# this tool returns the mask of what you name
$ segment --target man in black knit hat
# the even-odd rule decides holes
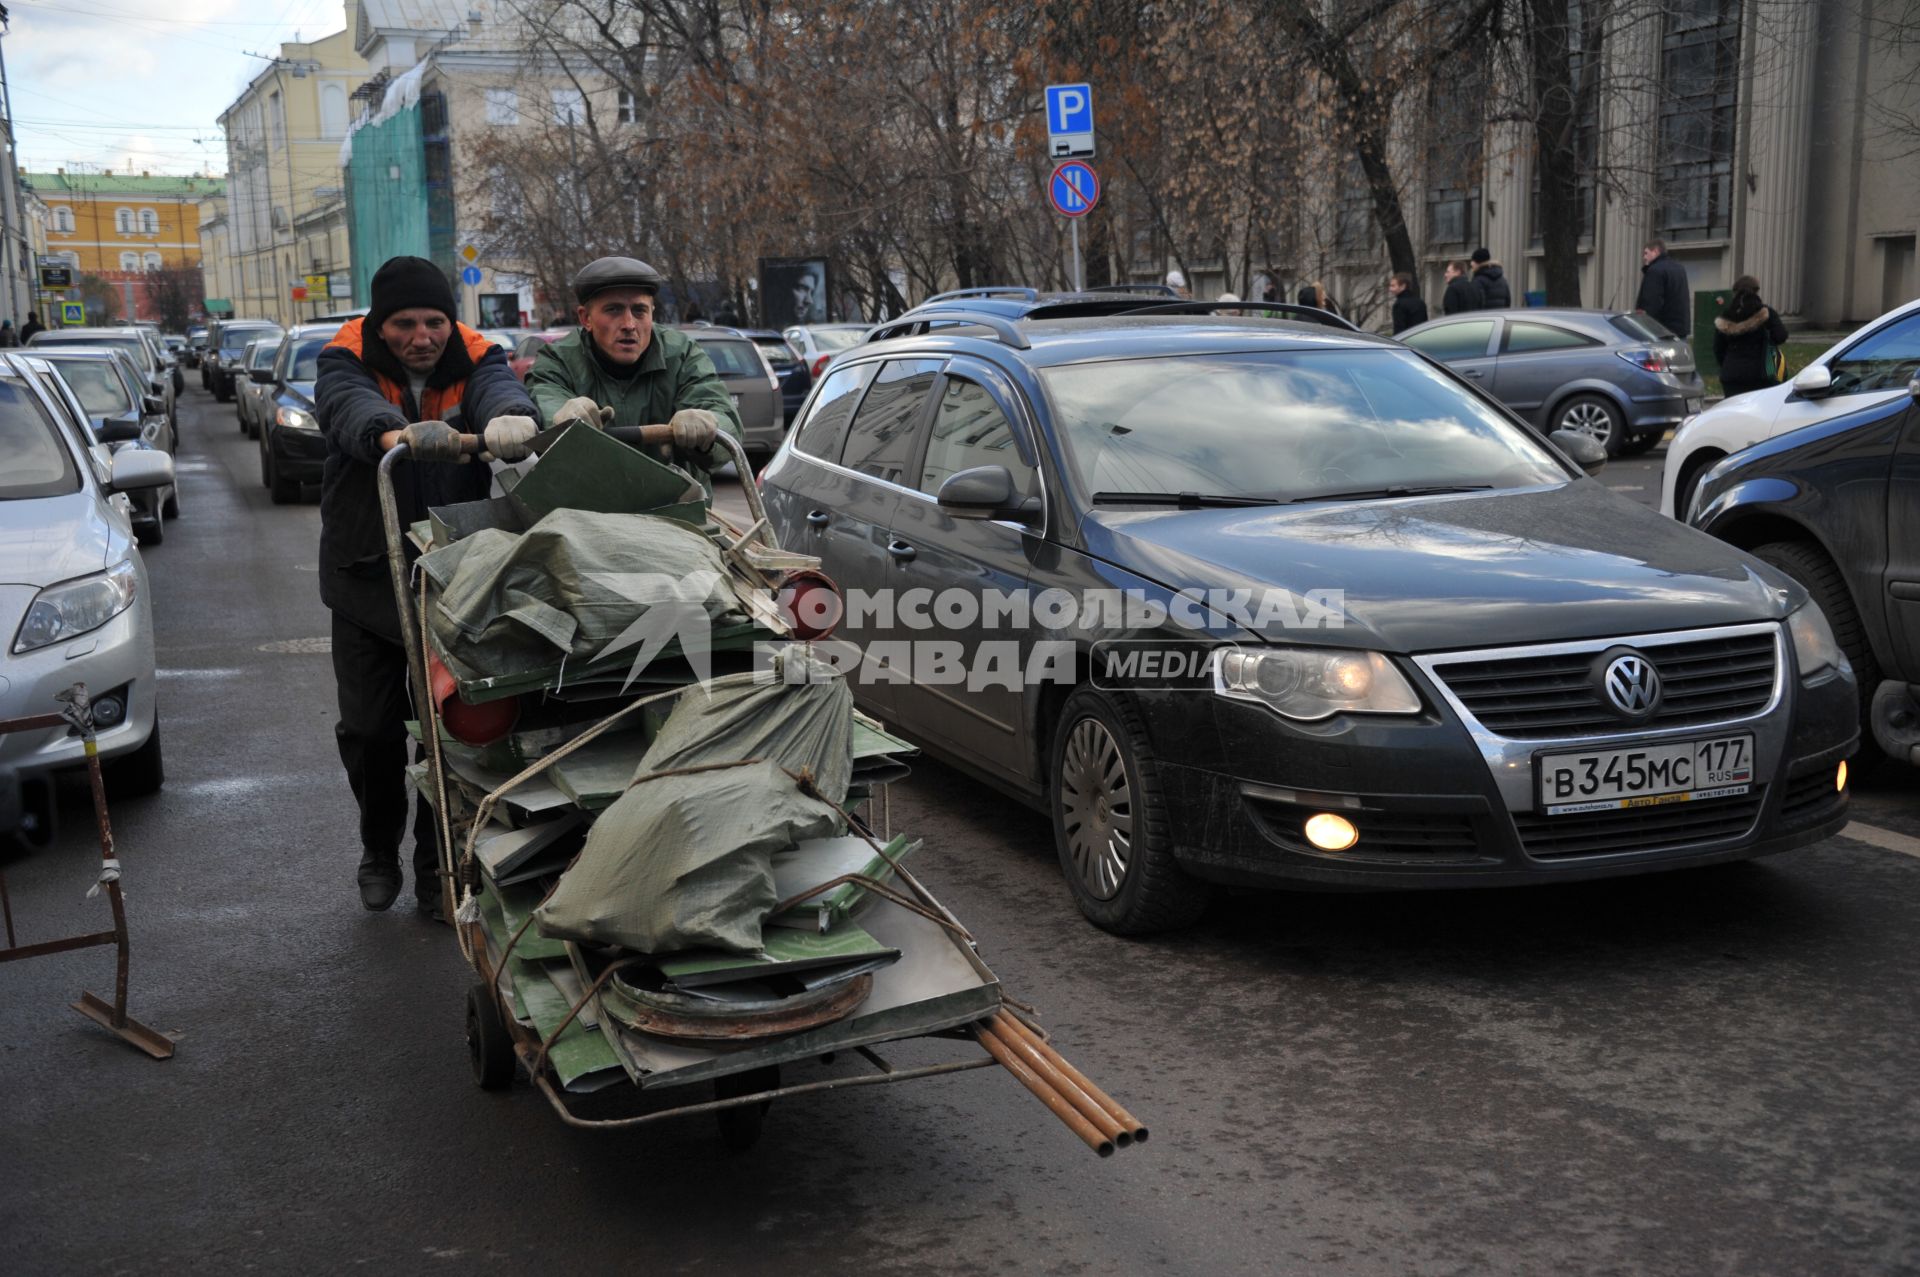
[[[410,460],[398,464],[393,475],[402,528],[425,517],[430,507],[487,497],[492,469],[461,454],[459,435],[481,433],[486,451],[504,462],[523,459],[537,428],[537,411],[499,348],[455,319],[455,298],[446,276],[431,261],[401,256],[384,263],[372,278],[370,313],[343,326],[319,357],[315,415],[329,445],[323,475],[319,564],[321,597],[332,612],[332,656],[338,691],[337,745],[358,807],[362,853],[357,875],[362,904],[369,910],[388,909],[403,883],[398,851],[408,814],[405,722],[414,716],[407,690],[407,663],[389,576],[376,481],[379,459],[399,441],[409,444]],[[415,799],[414,858],[416,907],[429,917],[444,917],[433,817],[424,799]]]

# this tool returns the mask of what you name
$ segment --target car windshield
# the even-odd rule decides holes
[[[0,379],[0,501],[65,495],[79,491],[82,483],[72,455],[29,391],[19,382]]]
[[[313,382],[317,380],[317,360],[330,341],[330,336],[317,336],[300,340],[294,347],[289,356],[285,380],[291,383]]]
[[[248,366],[250,370],[256,370],[270,368],[280,345],[279,341],[269,342],[262,341],[253,347],[253,352]]]
[[[1829,363],[1835,393],[1856,393],[1899,388],[1920,373],[1920,311],[1908,315],[1865,338]]]
[[[248,343],[268,334],[271,330],[256,328],[223,330],[220,339],[220,350],[223,355],[239,355]]]
[[[711,359],[719,376],[725,378],[765,377],[765,373],[752,344],[746,340],[698,338],[699,344]]]
[[[753,340],[776,372],[783,372],[797,365],[797,359],[784,339],[777,337],[757,337]]]
[[[144,367],[148,361],[147,347],[142,339],[135,335],[118,336],[114,335],[75,333],[46,333],[35,334],[30,346],[74,346],[81,345],[105,349],[119,349],[128,352],[135,360],[136,364]]]
[[[864,343],[866,330],[860,328],[838,329],[826,329],[817,328],[809,330],[817,347],[826,351],[838,351],[851,349]]]
[[[118,415],[131,411],[134,405],[124,384],[110,363],[100,359],[64,358],[55,356],[50,359],[66,383],[74,392],[89,415],[97,417]]]
[[[1338,496],[1399,495],[1394,489],[1509,488],[1564,482],[1570,476],[1530,434],[1416,356],[1393,348],[1191,355],[1075,364],[1040,371],[1074,475],[1089,494],[1168,493],[1286,502]]]

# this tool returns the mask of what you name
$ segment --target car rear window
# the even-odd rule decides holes
[[[220,349],[223,354],[239,355],[250,342],[277,331],[271,328],[254,328],[223,330],[220,337]]]
[[[33,499],[79,492],[82,483],[71,453],[30,392],[17,381],[0,381],[0,500]]]
[[[904,483],[915,443],[914,429],[943,361],[936,359],[887,361],[861,404],[850,428],[841,463],[861,473],[893,483]]]
[[[817,328],[809,330],[817,347],[826,351],[839,351],[851,349],[864,343],[867,330],[862,328],[840,329],[828,329]]]
[[[1661,342],[1675,340],[1675,335],[1660,322],[1646,314],[1633,313],[1610,316],[1609,323],[1634,342]]]
[[[1095,362],[1047,368],[1040,373],[1076,478],[1088,493],[1186,492],[1289,502],[1417,486],[1512,488],[1566,482],[1570,476],[1530,433],[1429,364],[1403,351],[1384,349],[1230,353]]]
[[[752,343],[742,339],[697,338],[698,343],[711,359],[719,376],[725,379],[756,377],[764,379],[765,371]]]
[[[776,372],[784,372],[798,365],[799,361],[784,339],[776,337],[753,338],[754,343],[759,349]]]
[[[114,366],[106,360],[51,356],[51,361],[90,416],[112,416],[130,411],[134,405]]]
[[[872,363],[836,369],[827,376],[813,398],[810,410],[800,425],[793,444],[797,451],[829,460],[839,457],[841,437],[860,395],[875,367]]]

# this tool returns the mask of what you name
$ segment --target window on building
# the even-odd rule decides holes
[[[285,140],[285,118],[283,101],[280,93],[276,91],[269,95],[268,115],[272,146],[276,148],[283,147]]]
[[[143,255],[143,268],[148,271],[158,271],[163,269],[163,260],[161,254],[154,252],[148,252]]]
[[[513,126],[519,123],[517,92],[510,88],[491,88],[485,90],[486,120],[491,126]]]
[[[75,229],[75,224],[73,212],[70,208],[62,206],[54,208],[53,213],[54,228],[55,232],[72,233]]]
[[[564,126],[584,125],[586,121],[584,96],[580,88],[570,87],[555,87],[550,91],[553,116],[556,123]]]
[[[618,93],[617,119],[620,124],[631,124],[636,122],[638,113],[636,99],[633,93],[622,88]]]
[[[80,257],[77,252],[67,251],[59,254],[67,263],[70,268],[77,274],[80,268]]]
[[[123,234],[133,233],[135,223],[133,210],[127,208],[118,208],[115,214],[116,232]]]
[[[1433,247],[1469,247],[1480,238],[1481,188],[1484,160],[1485,63],[1472,59],[1454,58],[1446,66],[1450,74],[1434,77],[1428,92],[1427,125],[1430,137],[1427,148],[1426,239]]]
[[[1357,157],[1348,157],[1339,186],[1337,211],[1336,246],[1341,255],[1356,256],[1369,252],[1375,245],[1373,201],[1363,169]]]
[[[336,83],[322,85],[320,96],[321,123],[323,136],[330,139],[344,137],[349,125],[349,111],[347,94],[344,86]]]
[[[1717,238],[1730,234],[1740,35],[1740,0],[1677,0],[1668,10],[1662,48],[1657,175],[1657,228],[1666,238],[1677,240]]]
[[[139,227],[142,232],[152,234],[159,233],[159,221],[156,210],[149,208],[143,208],[138,212]]]
[[[137,272],[139,268],[139,254],[132,252],[122,252],[119,257],[120,269],[125,272]]]

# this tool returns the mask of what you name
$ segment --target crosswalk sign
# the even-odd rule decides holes
[[[85,307],[83,302],[61,302],[61,322],[63,326],[84,326],[86,322],[85,317]]]

